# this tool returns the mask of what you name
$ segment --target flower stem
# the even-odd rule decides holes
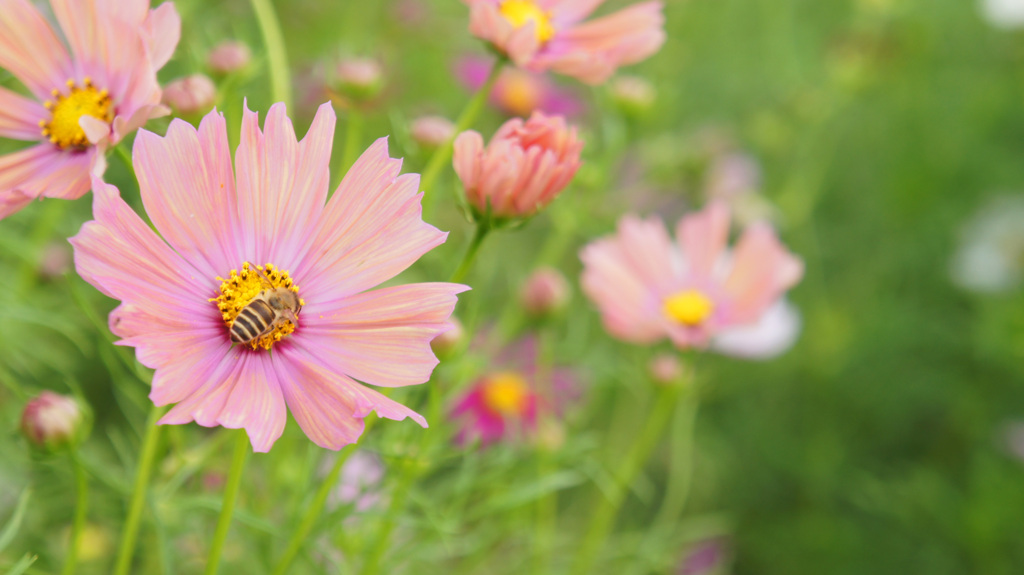
[[[291,81],[287,55],[280,24],[272,6],[270,0],[250,0],[251,4],[259,25],[268,57],[272,100],[276,102],[282,102],[291,109]]]
[[[457,283],[463,280],[472,266],[481,245],[491,228],[489,224],[485,222],[478,222],[474,235],[468,248],[463,258],[458,267],[451,277],[449,281],[453,283]]]
[[[83,530],[85,525],[88,502],[88,484],[87,477],[79,459],[76,446],[69,449],[69,457],[75,478],[76,488],[76,505],[68,551],[62,571],[62,575],[72,575],[75,571],[77,563],[77,556]]]
[[[589,526],[577,554],[572,572],[575,575],[586,575],[592,572],[592,567],[611,529],[614,519],[626,496],[629,486],[644,465],[661,436],[664,428],[673,413],[682,386],[658,386],[652,410],[641,433],[636,437],[633,444],[620,466],[610,493],[606,497],[602,497],[589,522]]]
[[[495,62],[487,78],[484,83],[468,103],[456,121],[455,135],[447,142],[436,149],[430,158],[423,172],[421,180],[421,189],[425,191],[426,197],[432,197],[436,195],[430,191],[441,170],[452,156],[454,137],[472,126],[483,107],[502,69],[507,61],[506,57],[499,57]]]
[[[346,135],[342,158],[341,175],[345,174],[357,159],[359,152],[359,143],[361,138],[363,125],[363,118],[361,112],[353,107],[348,112],[348,120],[346,128]]]
[[[218,521],[205,570],[205,575],[213,575],[217,573],[223,549],[230,527],[235,505],[239,491],[244,467],[250,448],[250,443],[247,433],[243,430],[235,430],[236,438],[231,465],[226,482],[221,511]]]
[[[145,502],[149,481],[156,455],[162,427],[156,424],[163,412],[162,408],[153,406],[147,419],[141,454],[136,472],[136,476],[128,513],[123,530],[114,573],[118,575],[128,575],[130,568],[142,512]]]
[[[417,454],[417,461],[406,462],[398,484],[395,489],[379,530],[376,536],[374,545],[370,552],[362,570],[362,575],[375,575],[379,571],[381,560],[388,548],[391,533],[395,526],[396,520],[398,515],[404,507],[405,501],[413,483],[419,474],[419,454]]]

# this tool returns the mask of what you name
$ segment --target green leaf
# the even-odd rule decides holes
[[[26,553],[10,570],[7,571],[7,575],[21,575],[26,572],[29,567],[38,559],[38,556]]]
[[[26,487],[21,494],[14,512],[11,518],[0,533],[0,552],[2,552],[10,543],[16,535],[19,529],[31,495],[31,487]]]

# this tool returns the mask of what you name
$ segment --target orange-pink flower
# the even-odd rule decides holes
[[[769,225],[759,222],[747,228],[732,250],[727,248],[730,221],[728,208],[721,202],[714,202],[701,211],[682,218],[678,224],[676,242],[670,238],[663,223],[657,218],[642,219],[629,214],[620,220],[617,234],[590,243],[581,251],[583,290],[600,309],[605,327],[615,337],[635,343],[652,343],[668,336],[678,348],[703,347],[715,344],[715,339],[739,328],[756,325],[778,304],[786,291],[799,281],[803,273],[803,263],[782,245]]]
[[[602,17],[583,22],[605,0],[463,0],[470,6],[470,31],[477,37],[489,42],[500,52],[507,55],[517,66],[533,71],[552,70],[578,79],[589,84],[600,84],[607,80],[618,67],[642,61],[656,52],[665,41],[663,7],[660,1],[642,2]]]
[[[87,2],[79,0],[51,0],[52,11],[63,33],[63,40],[35,6],[27,0],[0,0],[0,65],[22,82],[32,96],[28,97],[0,87],[0,137],[38,143],[0,158],[0,218],[10,215],[38,197],[76,199],[90,189],[90,173],[101,175],[105,168],[103,151],[153,118],[166,114],[155,72],[169,60],[180,37],[180,18],[170,1],[151,11],[147,0],[131,2]]]
[[[509,120],[499,129],[486,147],[480,134],[472,130],[459,134],[454,143],[454,167],[465,189],[468,200],[478,213],[497,218],[518,218],[531,216],[548,204],[568,185],[581,164],[579,157],[584,143],[577,138],[576,129],[567,125],[564,118],[559,116],[549,117],[536,111],[527,122],[517,118]]]

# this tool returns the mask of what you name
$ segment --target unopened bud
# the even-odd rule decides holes
[[[368,58],[349,58],[341,61],[336,68],[336,77],[339,90],[344,94],[356,100],[361,101],[369,100],[379,92],[382,86],[382,79],[383,73],[380,65],[376,60]]]
[[[46,279],[54,279],[60,277],[71,269],[72,259],[72,252],[66,241],[64,242],[51,242],[44,247],[41,254],[39,262],[39,274]]]
[[[635,76],[618,76],[611,82],[611,92],[614,101],[627,116],[639,116],[647,112],[652,106],[656,98],[656,90],[652,83],[643,78]]]
[[[521,303],[529,315],[536,317],[542,317],[551,315],[559,312],[567,305],[570,295],[570,289],[567,281],[563,274],[554,268],[542,267],[534,271],[529,277],[523,286],[520,295]]]
[[[434,338],[431,342],[432,349],[437,356],[443,359],[448,357],[458,349],[462,343],[464,336],[464,331],[463,326],[457,318],[452,317],[448,320],[452,324],[452,328]]]
[[[209,54],[207,61],[210,70],[219,74],[227,74],[246,67],[249,63],[251,59],[251,52],[248,46],[244,43],[237,41],[230,40],[219,43]]]
[[[163,101],[180,113],[189,114],[204,112],[214,105],[216,97],[216,86],[210,78],[202,74],[195,74],[171,81],[163,90]]]
[[[426,150],[431,151],[440,147],[447,143],[454,137],[456,125],[445,117],[429,115],[420,117],[414,120],[411,125],[410,132],[414,141]]]
[[[37,446],[51,449],[55,449],[71,443],[82,424],[82,413],[76,401],[69,397],[48,391],[44,391],[36,398],[28,402],[23,413],[21,423],[21,429],[28,440]]]
[[[660,353],[653,358],[649,365],[649,375],[655,383],[660,385],[669,386],[680,384],[683,380],[686,373],[686,368],[681,361],[676,355],[669,353]]]

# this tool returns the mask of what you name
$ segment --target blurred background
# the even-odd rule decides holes
[[[638,428],[651,392],[644,377],[646,350],[613,341],[603,331],[593,306],[578,292],[578,247],[611,230],[622,212],[659,213],[670,223],[711,196],[728,198],[740,213],[773,219],[791,250],[805,259],[807,276],[789,295],[802,317],[802,333],[791,350],[770,360],[748,361],[709,354],[695,359],[703,391],[695,426],[692,481],[681,528],[654,532],[651,493],[666,487],[672,452],[689,446],[664,441],[622,516],[614,548],[646,548],[649,561],[632,572],[775,574],[1024,573],[1024,205],[1024,8],[1009,0],[669,0],[666,5],[668,41],[657,56],[624,72],[647,81],[654,98],[626,99],[615,83],[593,89],[559,77],[552,80],[577,106],[574,117],[587,141],[584,168],[561,200],[521,229],[489,239],[456,311],[472,334],[493,328],[511,341],[527,331],[515,319],[515,293],[536,264],[561,268],[576,292],[564,319],[548,327],[554,362],[577,371],[582,395],[567,416],[555,487],[567,530],[579,528],[602,463],[613,462],[620,431]],[[34,504],[15,546],[62,556],[52,530],[65,525],[71,499],[68,475],[59,461],[34,461],[14,432],[23,403],[17,391],[81,389],[96,414],[88,451],[94,478],[92,522],[98,574],[117,533],[146,410],[145,393],[87,317],[114,306],[70,272],[66,242],[90,216],[90,196],[74,203],[40,202],[0,224],[0,279],[7,295],[0,311],[0,377],[13,384],[0,391],[0,411],[9,433],[0,445],[0,519],[7,517],[30,477]],[[406,171],[420,171],[427,156],[410,134],[411,119],[427,113],[454,118],[471,94],[458,73],[466,56],[487,57],[485,49],[466,32],[466,7],[456,0],[396,0],[384,2],[276,2],[293,74],[294,112],[300,134],[325,96],[335,61],[346,56],[375,57],[383,66],[384,90],[367,110],[363,145],[390,134],[392,156],[406,157]],[[513,559],[527,522],[516,509],[533,487],[511,446],[450,458],[414,492],[400,541],[414,565],[444,564],[468,573],[529,573]],[[190,544],[200,556],[219,501],[218,466],[226,467],[227,453],[211,432],[188,425],[171,433],[162,480],[167,491],[151,504],[161,519],[145,530],[139,554],[172,571],[189,572]],[[261,573],[255,542],[276,540],[275,524],[299,510],[321,454],[292,423],[273,453],[250,460],[252,481],[238,511],[239,538],[225,556],[239,572]],[[247,2],[179,0],[183,39],[162,80],[204,70],[208,50],[227,37],[252,46],[254,72],[220,86],[218,107],[238,119],[243,95],[252,109],[265,111],[271,103],[258,28]],[[449,171],[441,181],[431,222],[451,233],[448,241],[403,275],[402,281],[438,280],[450,273],[472,230],[450,200],[457,184]],[[383,422],[364,442],[388,465],[417,430],[411,423]],[[487,367],[490,349],[474,345],[463,360],[439,367],[438,380],[461,386]],[[710,540],[716,545],[712,571],[687,570],[687,558]],[[345,549],[363,530],[351,524],[328,533],[331,548]],[[130,197],[131,177],[113,157],[107,177]],[[488,137],[507,115],[493,105],[477,126]],[[315,552],[295,572],[336,572]],[[344,108],[340,108],[335,165],[345,136]],[[42,558],[39,573],[56,571],[57,560]],[[672,430],[689,426],[688,413],[679,412]]]

